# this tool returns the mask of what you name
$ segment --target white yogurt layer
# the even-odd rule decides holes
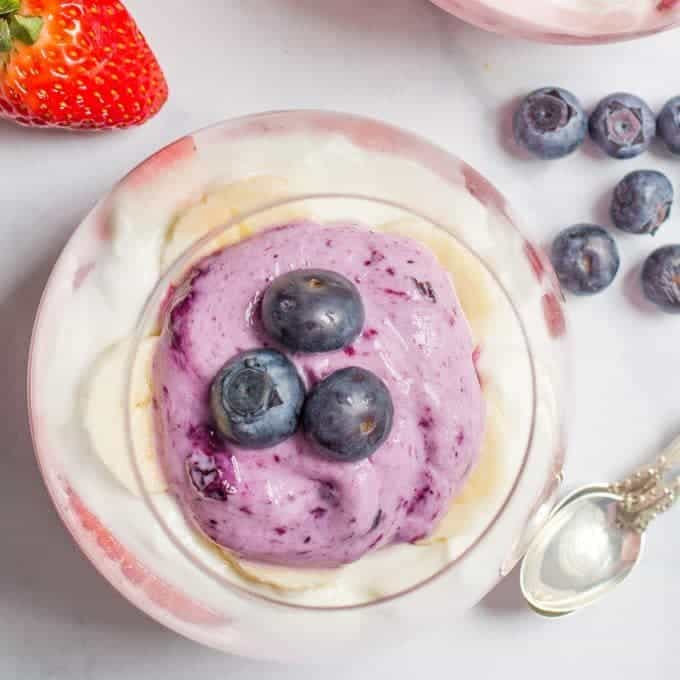
[[[578,36],[582,36],[624,33],[649,30],[662,26],[669,21],[669,15],[680,16],[680,4],[672,5],[670,0],[627,0],[489,0],[488,5],[494,7],[500,12],[541,28],[558,33],[564,32]]]
[[[659,4],[658,0],[551,0],[556,7],[573,10],[577,10],[587,12],[606,12],[618,9],[625,9],[630,11],[644,13],[652,10]]]

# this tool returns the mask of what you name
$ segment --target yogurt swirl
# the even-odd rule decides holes
[[[447,512],[478,457],[484,428],[484,403],[472,356],[474,349],[470,331],[447,271],[423,245],[403,236],[372,232],[354,224],[323,226],[310,221],[272,229],[217,252],[198,263],[172,296],[153,364],[153,384],[159,454],[172,491],[177,496],[185,516],[215,543],[242,558],[287,566],[332,567],[355,561],[367,553],[391,544],[414,542],[430,534]],[[391,435],[370,458],[354,463],[333,462],[318,456],[302,432],[266,450],[247,450],[221,440],[212,423],[208,395],[212,379],[229,359],[244,350],[273,345],[261,327],[257,305],[268,283],[284,271],[312,266],[339,272],[357,284],[365,307],[366,321],[362,335],[350,347],[327,353],[289,355],[309,388],[337,369],[355,365],[370,370],[383,380],[391,392],[395,410]]]

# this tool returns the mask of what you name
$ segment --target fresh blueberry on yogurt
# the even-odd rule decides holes
[[[336,371],[316,385],[306,401],[303,416],[304,429],[321,454],[333,460],[353,462],[369,457],[385,441],[391,430],[394,409],[389,391],[383,382],[372,372],[356,367],[349,367]]]
[[[658,229],[669,217],[674,196],[673,186],[668,178],[661,172],[650,170],[639,170],[627,174],[615,188],[610,211],[613,223],[620,229],[630,233],[641,234],[646,233],[654,235]]]
[[[302,381],[294,365],[282,354],[273,350],[261,349],[242,353],[231,360],[222,368],[213,381],[210,392],[210,400],[213,417],[221,433],[229,440],[245,448],[263,448],[270,447],[291,436],[297,428],[305,393]]]
[[[547,87],[532,92],[522,101],[514,117],[514,132],[517,142],[537,157],[544,159],[557,159],[572,153],[584,140],[587,128],[587,118],[580,103],[573,94],[561,88]]]
[[[580,295],[594,294],[608,287],[614,279],[619,268],[620,260],[617,247],[613,238],[601,227],[588,224],[581,224],[569,228],[560,233],[553,243],[551,257],[555,271],[562,286],[571,292]]]
[[[594,142],[608,155],[617,159],[627,159],[637,156],[646,151],[655,135],[656,127],[656,122],[654,114],[650,108],[643,100],[636,96],[628,93],[617,93],[608,96],[601,100],[591,115],[589,121],[590,134]]]
[[[289,272],[276,278],[265,291],[262,303],[262,320],[266,331],[274,339],[292,351],[313,353],[337,350],[350,345],[361,332],[364,322],[364,310],[361,298],[355,285],[339,273],[318,269],[303,269]]]
[[[648,256],[644,263],[641,276],[644,293],[647,299],[666,312],[675,313],[680,313],[680,245],[668,245],[657,249]]]
[[[667,146],[670,151],[675,154],[680,154],[680,96],[676,96],[667,102],[663,108],[657,119],[657,133]]]

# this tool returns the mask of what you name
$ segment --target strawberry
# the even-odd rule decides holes
[[[92,129],[122,128],[143,123],[158,112],[167,99],[168,91],[165,77],[152,51],[125,7],[115,0],[0,0],[0,117],[12,119],[23,125]]]

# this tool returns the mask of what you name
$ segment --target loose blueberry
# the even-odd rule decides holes
[[[619,268],[620,260],[616,244],[612,237],[601,227],[587,224],[581,224],[569,228],[560,233],[553,243],[551,257],[554,269],[562,286],[575,294],[584,295],[597,293],[611,284]]]
[[[659,115],[657,121],[657,134],[661,137],[668,147],[671,152],[675,154],[680,154],[680,95],[668,101]]]
[[[282,354],[274,350],[263,349],[243,352],[232,359],[221,369],[213,381],[210,393],[211,410],[218,429],[227,439],[245,448],[253,449],[270,447],[289,437],[296,431],[305,396],[304,385],[294,365]]]
[[[632,158],[646,151],[655,135],[656,125],[654,114],[648,105],[641,99],[631,94],[625,93],[617,93],[608,96],[601,101],[591,115],[589,121],[590,134],[595,143],[608,155],[614,158],[621,159]]]
[[[372,455],[387,438],[391,430],[393,417],[393,403],[388,389],[378,377],[369,371],[356,367],[348,367],[335,372],[316,385],[306,401],[303,414],[303,426],[309,438],[316,446],[320,454],[330,459],[345,462],[359,461]]]
[[[516,142],[541,159],[557,159],[572,153],[584,140],[587,128],[587,118],[579,101],[569,92],[561,88],[549,87],[534,91],[523,100],[514,116],[514,131]]]
[[[639,234],[648,233],[653,235],[658,229],[669,217],[674,196],[673,186],[667,177],[658,171],[644,170],[639,170],[627,174],[615,188],[610,212],[613,222],[619,229],[631,233]]]
[[[294,352],[326,352],[340,349],[351,344],[361,332],[364,321],[364,309],[359,292],[354,284],[338,273],[319,269],[294,270],[280,276],[273,281],[265,292],[262,303],[262,319],[266,332],[274,339]]]
[[[680,313],[680,245],[667,245],[656,250],[650,254],[644,263],[641,276],[644,294],[651,301],[665,311],[673,313]]]

